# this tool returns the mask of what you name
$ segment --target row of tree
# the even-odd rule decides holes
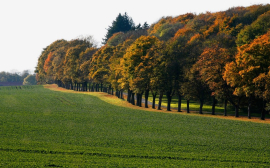
[[[5,71],[0,72],[0,85],[4,85],[3,84],[6,86],[11,85],[35,85],[37,83],[35,77],[37,75],[29,74],[31,73],[27,70],[26,70],[21,73],[16,72],[18,73],[3,72]]]
[[[261,119],[265,119],[265,114],[268,109],[270,100],[270,15],[270,5],[256,5],[248,7],[236,7],[225,11],[214,13],[206,13],[197,15],[189,13],[175,17],[165,17],[149,27],[146,22],[143,27],[139,26],[130,26],[129,30],[121,30],[118,20],[125,20],[127,24],[134,25],[129,16],[120,14],[109,28],[102,47],[97,48],[91,38],[79,38],[71,41],[57,40],[44,49],[39,58],[36,72],[39,83],[50,83],[55,82],[60,86],[75,90],[90,91],[104,91],[122,98],[124,90],[128,92],[127,100],[131,103],[142,107],[142,94],[146,99],[145,107],[149,107],[147,102],[150,91],[153,96],[153,108],[155,108],[155,101],[158,94],[158,109],[160,109],[163,95],[167,97],[167,110],[169,111],[172,98],[175,94],[178,98],[178,111],[181,111],[181,100],[184,96],[187,101],[187,109],[189,113],[189,101],[197,99],[200,103],[200,114],[206,100],[212,99],[212,112],[214,116],[217,102],[224,102],[224,114],[227,115],[227,105],[229,104],[235,107],[235,116],[239,117],[239,108],[247,108],[249,119],[251,115],[251,110],[255,107],[261,111]],[[113,34],[109,31],[118,29]]]

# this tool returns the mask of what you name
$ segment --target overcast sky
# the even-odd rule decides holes
[[[176,16],[190,12],[198,14],[208,11],[212,12],[223,11],[231,7],[244,6],[249,6],[255,4],[263,4],[270,3],[269,0],[180,0],[106,0],[0,0],[0,71],[6,71],[11,72],[27,70],[34,70],[37,65],[37,62],[42,50],[56,40],[61,39],[71,40],[81,35],[92,35],[100,44],[106,33],[106,28],[111,25],[119,13],[127,13],[133,20],[137,26],[137,24],[146,22],[150,25],[158,21],[163,16]]]

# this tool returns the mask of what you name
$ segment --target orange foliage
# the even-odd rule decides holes
[[[155,34],[159,30],[161,26],[167,23],[174,24],[179,23],[186,24],[191,20],[194,18],[195,18],[196,15],[191,13],[185,13],[187,14],[176,16],[178,17],[168,17],[164,18],[164,17],[159,20],[158,23],[154,24],[149,30],[149,34]]]
[[[181,36],[193,33],[195,33],[195,30],[194,30],[190,28],[181,28],[183,29],[179,29],[175,34],[174,38],[177,38]]]
[[[226,69],[224,76],[228,84],[232,86],[236,86],[235,93],[236,95],[245,94],[248,96],[254,94],[261,98],[268,99],[269,95],[270,83],[268,83],[269,79],[269,73],[270,61],[269,57],[270,45],[270,31],[266,34],[261,36],[254,40],[250,44],[246,44],[238,48],[239,51],[235,57],[235,62],[229,63],[231,64],[226,65],[225,69]]]
[[[47,59],[45,61],[44,66],[44,70],[46,73],[51,65],[53,54],[51,51],[48,55]]]
[[[229,52],[226,48],[221,48],[217,45],[216,45],[209,48],[205,48],[202,54],[200,55],[198,60],[195,65],[200,74],[202,79],[206,82],[211,90],[214,91],[212,94],[217,94],[224,91],[223,88],[225,81],[223,80],[222,75],[224,72],[224,67],[227,62],[229,62],[230,58]]]
[[[191,13],[187,13],[187,14],[177,16],[177,17],[171,19],[171,23],[179,23],[179,22],[183,24],[188,24],[186,23],[195,17],[195,15]]]
[[[188,42],[188,44],[189,44],[197,40],[198,39],[202,39],[203,38],[202,35],[201,35],[199,33],[195,34],[194,36],[192,36]]]

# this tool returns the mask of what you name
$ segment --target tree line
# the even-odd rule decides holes
[[[17,73],[3,72],[5,71],[0,72],[0,86],[3,85],[35,85],[36,83],[35,75],[30,73],[28,70],[25,70],[21,73]]]
[[[214,116],[217,102],[223,102],[224,108],[224,115],[227,115],[227,104],[232,105],[235,109],[235,116],[239,117],[239,109],[247,108],[249,118],[251,118],[251,113],[254,108],[260,109],[261,119],[265,119],[265,115],[269,111],[270,101],[270,5],[255,5],[247,7],[234,7],[222,12],[197,14],[189,13],[175,17],[164,17],[150,26],[145,22],[144,26],[135,26],[132,20],[126,13],[123,15],[119,14],[108,29],[102,47],[98,48],[92,38],[78,38],[70,41],[62,40],[57,40],[45,48],[40,55],[36,69],[36,75],[38,83],[56,83],[61,87],[75,90],[88,91],[102,91],[117,95],[119,98],[123,98],[123,91],[128,92],[127,101],[135,105],[142,106],[142,96],[145,96],[145,107],[148,108],[147,100],[150,93],[153,97],[152,108],[156,108],[155,103],[157,98],[158,104],[157,109],[161,109],[162,97],[167,96],[167,110],[170,111],[172,96],[178,96],[178,111],[181,111],[181,99],[187,99],[187,112],[189,112],[189,100],[196,100],[200,101],[200,114],[206,100],[212,100],[212,112]],[[127,24],[124,28],[118,25]]]

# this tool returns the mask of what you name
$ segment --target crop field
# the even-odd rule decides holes
[[[146,111],[142,109],[134,109],[111,104],[99,98],[96,93],[83,94],[68,92],[53,91],[40,86],[24,86],[20,87],[0,87],[0,167],[126,167],[270,167],[270,124],[230,120],[200,116]],[[115,104],[120,104],[124,100],[114,99]]]

